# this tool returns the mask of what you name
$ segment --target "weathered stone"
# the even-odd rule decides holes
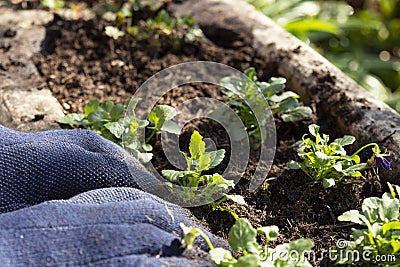
[[[56,99],[51,94],[50,90],[41,90],[34,89],[30,90],[0,90],[0,123],[8,127],[23,131],[35,131],[46,130],[54,128],[58,128],[57,120],[63,116],[62,108]]]
[[[32,26],[42,26],[49,22],[53,19],[53,14],[49,12],[42,10],[15,10],[9,7],[0,5],[0,25],[8,25],[17,28],[17,27],[26,28],[32,28]]]
[[[16,129],[24,131],[37,131],[55,128],[59,128],[56,120],[63,116],[62,108],[46,86],[44,82],[31,59],[33,54],[39,52],[41,44],[45,36],[45,29],[43,25],[49,22],[54,16],[50,13],[39,10],[15,10],[0,5],[0,51],[0,124]]]

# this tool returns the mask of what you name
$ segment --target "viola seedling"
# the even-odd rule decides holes
[[[176,123],[172,121],[172,118],[177,114],[176,110],[172,107],[167,105],[156,105],[151,111],[148,117],[149,122],[154,126],[148,127],[148,128],[153,130],[149,136],[146,140],[146,142],[149,142],[153,136],[157,133],[161,131],[164,131],[176,134],[180,134],[180,128]]]
[[[289,168],[294,169],[301,169],[305,174],[313,179],[315,183],[322,183],[325,188],[334,187],[337,183],[346,182],[355,182],[358,177],[362,176],[361,171],[368,169],[375,166],[379,168],[383,168],[389,170],[391,169],[390,163],[383,157],[387,154],[381,154],[379,146],[375,143],[368,144],[362,147],[349,156],[343,146],[352,145],[356,139],[354,136],[348,135],[334,140],[333,142],[329,143],[329,135],[319,133],[320,126],[313,124],[308,127],[312,138],[309,138],[307,134],[303,135],[302,140],[298,142],[300,146],[298,152],[298,156],[302,159],[301,163],[293,160],[288,163]],[[366,163],[362,163],[358,154],[368,147],[372,147],[373,156]]]
[[[255,68],[251,67],[243,71],[247,78],[236,77],[232,76],[226,77],[221,80],[221,90],[228,98],[227,104],[234,109],[244,124],[247,131],[257,143],[264,140],[261,134],[260,127],[265,127],[266,120],[260,120],[259,122],[251,109],[244,100],[250,101],[254,107],[260,106],[272,109],[272,114],[280,117],[285,122],[295,122],[306,118],[310,116],[312,111],[309,107],[299,106],[298,98],[301,97],[292,91],[281,92],[285,87],[286,79],[281,77],[277,78],[272,78],[267,82],[261,82],[257,79]],[[259,89],[267,101],[268,106],[265,105],[264,99],[257,97]],[[213,116],[226,116],[226,114],[218,114],[218,109]]]
[[[191,249],[196,238],[200,236],[205,239],[210,249],[209,254],[212,261],[218,267],[237,267],[241,266],[256,267],[276,267],[280,266],[295,267],[310,267],[312,266],[305,257],[307,252],[311,250],[314,245],[313,241],[309,239],[299,239],[276,246],[275,249],[268,247],[269,242],[277,239],[279,235],[279,230],[277,226],[267,226],[254,229],[247,219],[240,218],[235,223],[230,230],[228,236],[229,244],[234,252],[240,253],[241,257],[235,258],[229,250],[222,248],[214,248],[207,236],[204,232],[197,228],[191,227],[187,227],[181,224],[183,234],[182,241],[182,246],[186,248]],[[265,238],[265,244],[263,247],[257,240],[257,235],[263,235]],[[296,255],[299,257],[292,257]]]
[[[155,106],[150,113],[149,120],[143,120],[136,118],[135,109],[140,99],[136,98],[132,100],[132,104],[128,116],[128,102],[124,105],[120,104],[114,104],[112,101],[108,100],[101,104],[98,99],[93,98],[84,106],[84,114],[73,113],[69,114],[58,120],[59,123],[80,126],[84,128],[92,130],[123,147],[142,163],[146,163],[150,161],[152,157],[152,147],[148,142],[154,134],[160,131],[166,131],[176,133],[179,131],[179,127],[171,120],[176,114],[174,108],[165,105]],[[154,125],[153,127],[149,127],[152,131],[150,137],[147,142],[141,141],[141,136],[145,127],[149,125],[149,121]],[[124,142],[121,141],[124,137]]]
[[[182,171],[172,170],[162,170],[161,173],[169,182],[180,185],[184,188],[184,199],[189,200],[195,197],[199,194],[203,195],[213,210],[229,211],[237,220],[238,216],[234,212],[227,209],[220,204],[227,199],[242,205],[246,204],[242,196],[225,194],[220,200],[214,201],[213,197],[217,194],[227,190],[230,187],[234,188],[234,184],[233,180],[227,180],[217,173],[210,175],[203,174],[203,172],[212,169],[221,163],[225,154],[225,150],[221,149],[214,151],[206,152],[203,138],[198,131],[194,131],[191,137],[189,145],[189,155],[186,153],[181,151],[186,161],[187,169]],[[205,187],[202,189],[198,188],[203,184]]]
[[[399,198],[400,194],[400,186],[388,184],[391,193],[385,193],[382,198],[374,197],[367,198],[363,201],[361,212],[357,210],[353,210],[347,211],[337,218],[340,221],[352,222],[366,228],[360,229],[352,228],[351,240],[346,242],[346,247],[338,248],[342,250],[338,252],[339,257],[336,263],[345,265],[361,262],[369,265],[377,258],[378,264],[373,266],[400,266],[400,216],[399,212],[400,204]],[[379,263],[379,259],[386,259],[386,261]],[[355,257],[362,254],[363,256]]]

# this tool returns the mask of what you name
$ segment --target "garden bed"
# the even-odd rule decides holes
[[[277,144],[275,158],[268,176],[278,178],[269,182],[269,186],[252,193],[248,191],[249,180],[257,165],[258,150],[252,151],[246,173],[232,192],[244,196],[248,206],[223,204],[242,217],[249,219],[253,226],[276,225],[280,228],[281,236],[277,243],[289,241],[298,238],[310,238],[316,243],[314,248],[317,253],[335,246],[335,242],[341,238],[348,239],[352,225],[336,221],[338,216],[349,209],[359,209],[363,199],[372,196],[379,196],[387,189],[386,181],[396,182],[386,172],[381,173],[380,179],[371,171],[367,171],[357,184],[340,185],[336,188],[325,189],[319,184],[310,187],[311,180],[299,170],[292,170],[287,167],[288,161],[297,159],[296,143],[307,130],[309,124],[315,123],[321,126],[321,132],[330,134],[332,139],[347,134],[354,134],[359,141],[350,151],[354,151],[359,146],[372,141],[377,142],[392,153],[394,162],[398,159],[397,143],[398,137],[396,131],[400,125],[400,118],[381,103],[374,100],[342,74],[314,52],[272,24],[266,25],[255,24],[257,20],[269,22],[259,14],[252,16],[248,13],[244,16],[247,7],[242,10],[223,2],[209,1],[192,2],[186,0],[183,6],[177,4],[170,7],[175,13],[193,16],[199,23],[206,36],[197,44],[186,45],[174,53],[167,49],[157,51],[132,48],[132,35],[126,35],[112,42],[104,32],[104,27],[110,23],[99,18],[71,21],[58,16],[46,26],[46,37],[42,44],[42,52],[33,56],[36,66],[54,95],[59,101],[67,113],[83,112],[84,104],[94,97],[103,101],[107,99],[120,103],[129,100],[140,85],[157,72],[175,64],[192,61],[212,61],[225,64],[242,71],[252,66],[256,68],[259,79],[265,81],[274,76],[284,75],[288,80],[287,90],[297,91],[313,110],[313,116],[300,122],[289,123],[276,119]],[[204,119],[196,119],[185,125],[180,141],[182,149],[188,144],[191,132],[196,129],[205,137],[213,139],[218,148],[227,149],[227,157],[218,171],[223,171],[230,153],[229,140],[223,128]],[[175,106],[188,99],[202,96],[223,100],[224,96],[216,85],[194,83],[172,90],[159,103]],[[191,208],[192,213],[215,234],[225,237],[235,221],[227,212],[213,211],[208,207]],[[158,171],[172,167],[165,158],[158,138],[154,151],[155,155],[152,162]],[[321,262],[314,262],[315,265],[330,266],[329,260],[325,259]],[[271,30],[267,38],[259,29]],[[398,173],[397,163],[393,163],[394,175]],[[368,155],[362,155],[365,161]]]

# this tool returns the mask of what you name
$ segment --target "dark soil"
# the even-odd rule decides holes
[[[253,65],[259,73],[259,77],[264,80],[276,74],[273,69],[268,69],[268,63],[260,59],[251,48],[240,42],[229,48],[223,48],[206,39],[201,40],[200,44],[184,46],[180,52],[141,50],[130,47],[132,37],[127,35],[112,43],[104,33],[105,22],[101,20],[85,21],[67,21],[57,16],[54,21],[47,26],[47,35],[42,45],[42,53],[35,56],[34,60],[37,67],[55,96],[60,101],[67,112],[82,112],[84,105],[90,98],[97,97],[102,101],[108,99],[121,103],[130,99],[137,88],[147,79],[159,71],[175,64],[198,60],[220,62],[238,69],[242,71]],[[318,185],[311,187],[309,178],[298,171],[288,170],[287,161],[297,158],[296,149],[293,145],[307,130],[307,124],[319,123],[324,133],[333,128],[329,123],[329,119],[318,113],[318,103],[311,103],[317,115],[303,122],[288,124],[277,120],[277,144],[275,160],[268,177],[278,178],[269,182],[269,187],[260,189],[255,193],[249,193],[247,189],[250,177],[257,164],[257,151],[252,152],[252,156],[245,175],[233,191],[244,196],[248,204],[246,207],[226,204],[241,217],[248,218],[254,226],[269,225],[278,225],[282,234],[278,243],[298,238],[311,238],[315,243],[316,253],[334,246],[338,238],[348,238],[351,226],[338,222],[336,218],[346,210],[359,208],[363,198],[375,195],[380,195],[382,191],[379,181],[373,181],[369,173],[356,185],[346,185],[327,190]],[[166,94],[161,102],[175,106],[184,100],[199,96],[205,96],[219,99],[223,97],[216,86],[204,84],[190,84]],[[225,148],[229,157],[229,139],[218,125],[199,119],[189,123],[180,139],[181,145],[187,144],[192,130],[197,128],[203,136],[212,138],[219,148]],[[192,208],[193,214],[216,234],[226,237],[229,229],[234,222],[229,213],[214,211],[207,207]],[[171,168],[160,148],[156,143],[153,164],[159,169]],[[328,266],[331,264],[318,262],[321,265]],[[119,66],[118,62],[123,62],[125,66]],[[333,133],[340,136],[345,133]]]

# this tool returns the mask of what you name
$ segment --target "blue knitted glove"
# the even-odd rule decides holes
[[[0,266],[212,266],[206,252],[207,248],[203,241],[198,241],[196,254],[189,253],[180,247],[180,223],[201,228],[191,217],[187,211],[150,194],[137,189],[136,178],[151,184],[155,178],[145,171],[139,163],[118,146],[90,131],[80,130],[62,130],[34,133],[22,133],[0,126],[0,214]],[[227,247],[226,242],[205,231],[215,245]]]

